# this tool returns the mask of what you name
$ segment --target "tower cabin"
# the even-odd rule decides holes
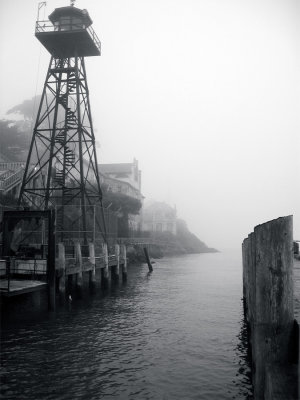
[[[49,21],[37,21],[36,24],[35,35],[38,39],[54,58],[67,58],[76,57],[99,56],[101,52],[101,44],[96,34],[91,26],[93,22],[88,13],[85,9],[82,10],[72,6],[56,8],[48,17]]]

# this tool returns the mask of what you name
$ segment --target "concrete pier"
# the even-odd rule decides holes
[[[122,277],[123,283],[127,278],[127,269],[126,246],[117,244],[114,247],[113,254],[108,254],[108,248],[107,244],[103,244],[101,253],[96,254],[94,243],[88,243],[88,256],[83,256],[83,251],[82,246],[79,242],[74,244],[73,255],[69,248],[66,254],[66,248],[64,243],[58,243],[56,250],[57,257],[51,265],[51,271],[47,271],[46,264],[46,260],[35,259],[31,260],[16,259],[13,257],[8,260],[0,260],[0,272],[2,276],[0,288],[0,292],[1,296],[6,298],[5,303],[9,302],[9,297],[15,297],[25,294],[29,297],[36,299],[38,295],[34,292],[43,291],[48,292],[48,297],[42,296],[39,308],[43,307],[43,301],[45,306],[53,310],[55,309],[56,298],[57,296],[62,304],[68,296],[81,296],[86,289],[109,288],[111,280],[116,283],[119,281],[120,269],[122,269]],[[3,278],[7,271],[11,271],[14,277],[18,272],[22,275],[20,280],[8,276],[8,280]],[[38,274],[36,282],[31,278],[33,271]],[[24,279],[24,274],[28,274],[28,279]],[[36,300],[33,304],[39,304]],[[20,304],[22,301],[21,296],[20,297]]]

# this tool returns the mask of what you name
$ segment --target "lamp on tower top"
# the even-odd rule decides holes
[[[74,6],[74,2],[69,6],[57,8],[49,15],[49,21],[37,21],[36,24],[35,35],[37,38],[49,52],[53,57],[58,58],[82,57],[91,56],[99,56],[101,53],[101,44],[95,32],[91,26],[93,22],[89,15],[88,11],[85,9],[82,10]]]

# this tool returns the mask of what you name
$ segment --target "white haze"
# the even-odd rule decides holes
[[[295,238],[300,240],[300,170],[299,153],[300,111],[299,2],[295,0],[99,0],[77,0],[76,7],[87,8],[94,22],[94,27],[102,43],[102,56],[86,59],[87,69],[96,138],[99,143],[98,158],[103,163],[131,162],[134,157],[138,159],[142,174],[142,190],[146,198],[156,199],[177,206],[178,216],[186,220],[191,230],[210,246],[218,248],[238,247],[255,225],[283,215],[294,214]],[[11,107],[41,92],[50,56],[34,37],[34,28],[37,12],[37,0],[13,0],[0,2],[1,117]],[[51,1],[47,2],[46,17],[57,7],[69,5],[68,1]]]

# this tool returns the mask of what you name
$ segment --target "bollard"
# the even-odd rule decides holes
[[[81,295],[82,291],[83,280],[82,265],[82,261],[81,246],[79,242],[75,243],[75,258],[76,268],[77,266],[79,270],[80,271],[76,273],[76,281],[75,285],[79,295]]]
[[[119,274],[120,256],[120,248],[119,244],[115,244],[115,249],[116,265],[111,268],[112,275],[112,279],[114,282],[118,282],[119,280]]]
[[[102,244],[104,263],[104,268],[102,268],[102,287],[106,289],[109,285],[109,268],[108,263],[109,265],[108,258],[108,250],[107,243]]]
[[[121,247],[121,253],[123,261],[122,268],[122,278],[123,282],[126,282],[127,280],[127,255],[126,246],[124,243]]]
[[[65,268],[65,263],[66,265],[65,256],[65,247],[63,243],[58,243],[58,280],[59,278],[58,286],[59,294],[62,301],[65,297],[66,289]]]
[[[92,270],[89,271],[89,285],[91,289],[94,289],[96,285],[96,279],[95,260],[95,252],[94,243],[89,243],[89,260],[92,265]]]

